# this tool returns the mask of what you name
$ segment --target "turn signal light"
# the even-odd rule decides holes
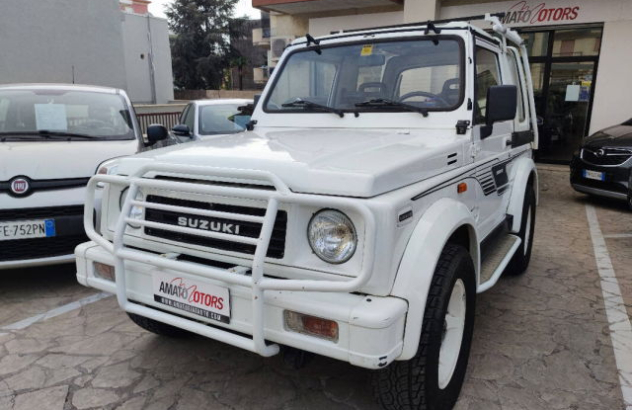
[[[457,185],[457,192],[460,194],[467,191],[468,188],[466,183],[462,182]]]
[[[285,329],[295,332],[325,339],[330,341],[337,342],[339,335],[339,331],[337,322],[308,315],[296,312],[285,310],[284,315]]]
[[[93,269],[96,276],[103,279],[114,282],[115,280],[115,274],[114,267],[110,265],[105,264],[98,262],[93,262]]]

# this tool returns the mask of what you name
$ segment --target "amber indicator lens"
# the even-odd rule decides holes
[[[115,282],[115,276],[114,267],[110,265],[105,264],[98,262],[94,262],[93,265],[95,275],[100,278],[110,281]]]
[[[468,188],[466,183],[462,182],[457,185],[457,191],[459,194],[467,191],[467,187]]]
[[[299,333],[321,338],[332,341],[337,342],[339,332],[337,322],[291,311],[285,310],[284,315],[285,329]]]

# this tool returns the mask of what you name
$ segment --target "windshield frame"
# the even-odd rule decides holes
[[[129,132],[125,134],[99,135],[92,135],[86,134],[86,138],[77,138],[72,136],[73,132],[60,130],[51,130],[55,133],[63,134],[67,132],[70,134],[66,140],[60,136],[58,138],[50,139],[43,136],[38,137],[38,134],[45,135],[47,130],[32,130],[32,133],[35,138],[20,138],[20,133],[30,133],[31,130],[21,131],[0,131],[3,142],[16,141],[24,142],[45,141],[49,142],[64,141],[80,141],[84,142],[97,141],[126,141],[139,140],[138,136],[140,127],[138,123],[135,110],[129,99],[125,94],[115,91],[114,92],[80,88],[68,87],[33,87],[29,86],[25,87],[0,87],[0,91],[17,92],[31,92],[37,95],[39,93],[50,93],[53,95],[56,93],[73,93],[94,94],[104,96],[112,96],[120,99],[122,107],[126,110],[128,116],[125,120],[129,128]]]
[[[266,89],[265,97],[261,108],[264,113],[269,114],[319,114],[332,115],[322,111],[312,111],[299,108],[295,109],[286,109],[276,110],[267,108],[269,101],[273,94],[278,82],[290,59],[294,54],[306,52],[314,52],[318,49],[322,50],[330,48],[336,48],[348,46],[415,41],[432,41],[452,40],[457,43],[459,50],[459,95],[458,102],[452,107],[427,108],[427,112],[452,112],[457,110],[462,107],[465,99],[466,74],[465,39],[461,36],[452,34],[444,35],[431,35],[417,34],[409,36],[361,39],[352,41],[345,41],[337,42],[315,46],[304,46],[305,43],[299,43],[295,49],[289,51],[284,56],[279,67],[276,68],[274,78],[271,84]],[[356,107],[353,109],[347,108],[333,107],[345,113],[382,113],[386,114],[399,113],[407,113],[412,111],[396,107],[390,107],[387,109],[379,109],[385,107]],[[335,82],[340,74],[337,72]]]

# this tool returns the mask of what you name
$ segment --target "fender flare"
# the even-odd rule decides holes
[[[408,304],[402,353],[397,360],[409,360],[417,353],[426,303],[431,283],[438,260],[443,249],[453,233],[463,226],[467,227],[469,235],[470,249],[475,268],[477,285],[480,268],[479,251],[479,245],[473,216],[465,204],[456,200],[448,198],[443,198],[431,205],[425,212],[415,227],[402,257],[391,295],[407,300]]]
[[[515,163],[512,169],[513,177],[512,190],[508,207],[507,213],[513,216],[513,221],[511,229],[512,232],[518,232],[520,231],[524,199],[527,185],[529,179],[533,174],[533,185],[536,196],[536,206],[539,200],[538,187],[538,178],[536,166],[532,158],[520,158]]]

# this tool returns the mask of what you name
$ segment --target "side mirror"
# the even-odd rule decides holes
[[[172,130],[175,136],[191,137],[191,132],[190,128],[186,125],[182,124],[178,124],[173,127]]]
[[[147,146],[151,146],[160,141],[165,140],[169,138],[169,133],[167,129],[163,125],[159,124],[151,124],[147,129],[147,139],[148,141]]]
[[[517,111],[517,87],[514,85],[500,85],[498,86],[492,86],[488,89],[487,96],[487,103],[485,121],[486,125],[481,128],[481,139],[485,139],[491,135],[493,130],[493,124],[502,121],[511,120],[515,118]]]

